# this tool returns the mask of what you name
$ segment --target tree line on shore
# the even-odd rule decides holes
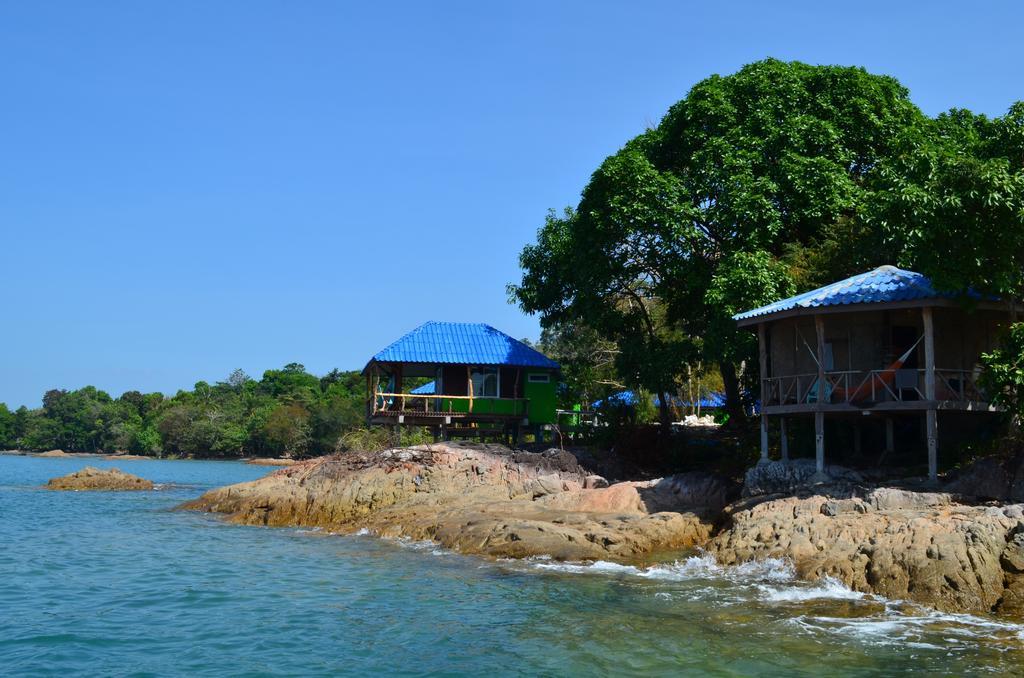
[[[302,364],[292,363],[279,370],[268,370],[256,381],[237,369],[225,381],[214,383],[198,382],[192,390],[183,390],[168,398],[159,393],[126,392],[115,398],[91,385],[75,390],[50,390],[44,395],[42,408],[30,409],[23,406],[13,411],[0,402],[0,449],[46,450],[57,449],[80,452],[121,452],[157,456],[311,456],[333,452],[344,434],[365,425],[365,382],[359,372],[334,370],[321,377],[308,373]]]

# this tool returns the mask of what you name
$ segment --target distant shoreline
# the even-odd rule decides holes
[[[169,461],[231,461],[263,466],[290,466],[299,460],[284,458],[249,457],[241,456],[197,456],[163,457],[127,454],[114,454],[87,452],[65,452],[61,450],[54,450],[46,452],[37,452],[22,450],[0,450],[0,455],[7,456],[18,456],[38,458],[72,458],[101,459],[113,461],[139,461],[146,460]]]

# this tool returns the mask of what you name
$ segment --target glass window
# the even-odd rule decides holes
[[[498,397],[499,388],[498,383],[498,372],[497,368],[489,367],[480,367],[472,369],[471,376],[473,387],[473,395],[476,397]]]
[[[549,383],[550,379],[548,374],[532,373],[528,375],[528,382],[533,383]]]

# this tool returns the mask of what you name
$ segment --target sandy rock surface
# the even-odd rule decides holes
[[[155,487],[152,482],[134,475],[123,472],[116,468],[106,469],[100,469],[89,466],[65,476],[52,479],[47,484],[47,488],[57,490],[115,490],[119,491],[132,490],[151,490]]]
[[[992,611],[1016,617],[1024,616],[1024,512],[1021,505],[998,507],[956,505],[949,494],[914,492],[882,487],[859,497],[841,499],[818,495],[802,498],[790,497],[764,501],[746,500],[730,507],[732,523],[705,547],[724,565],[775,557],[789,558],[802,578],[834,577],[853,589],[897,599],[910,600],[947,611],[982,613]]]
[[[365,528],[381,535],[433,540],[445,547],[465,553],[513,557],[545,555],[568,560],[603,559],[623,561],[636,559],[655,551],[683,548],[703,543],[712,535],[714,513],[703,506],[709,496],[724,505],[727,485],[702,473],[643,483],[619,483],[607,487],[579,465],[571,454],[552,450],[542,454],[513,451],[497,446],[437,444],[370,454],[353,454],[309,460],[275,472],[262,479],[214,490],[181,508],[224,513],[236,523],[278,526],[316,526],[345,533]]]

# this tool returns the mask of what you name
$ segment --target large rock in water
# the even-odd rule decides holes
[[[910,492],[881,487],[861,498],[835,499],[824,496],[741,502],[731,508],[732,525],[709,542],[706,549],[725,565],[769,558],[790,558],[801,578],[835,577],[854,590],[922,603],[947,611],[980,613],[993,611],[1017,617],[1024,616],[1024,506],[989,507],[957,505],[947,494]]]
[[[711,535],[713,513],[695,502],[728,495],[728,486],[705,474],[643,483],[622,483],[600,488],[571,454],[555,450],[542,454],[515,452],[499,446],[468,446],[437,444],[370,454],[356,453],[302,462],[261,479],[213,490],[181,508],[225,513],[235,523],[276,526],[314,526],[343,533],[366,529],[383,536],[433,540],[445,547],[465,553],[513,557],[544,555],[567,560],[601,559],[621,561],[633,560],[653,551],[682,548],[704,543]]]
[[[123,472],[116,468],[102,469],[88,466],[80,470],[62,477],[52,479],[47,483],[47,488],[57,490],[114,490],[118,491],[133,490],[151,490],[155,487],[152,482],[137,476]]]

